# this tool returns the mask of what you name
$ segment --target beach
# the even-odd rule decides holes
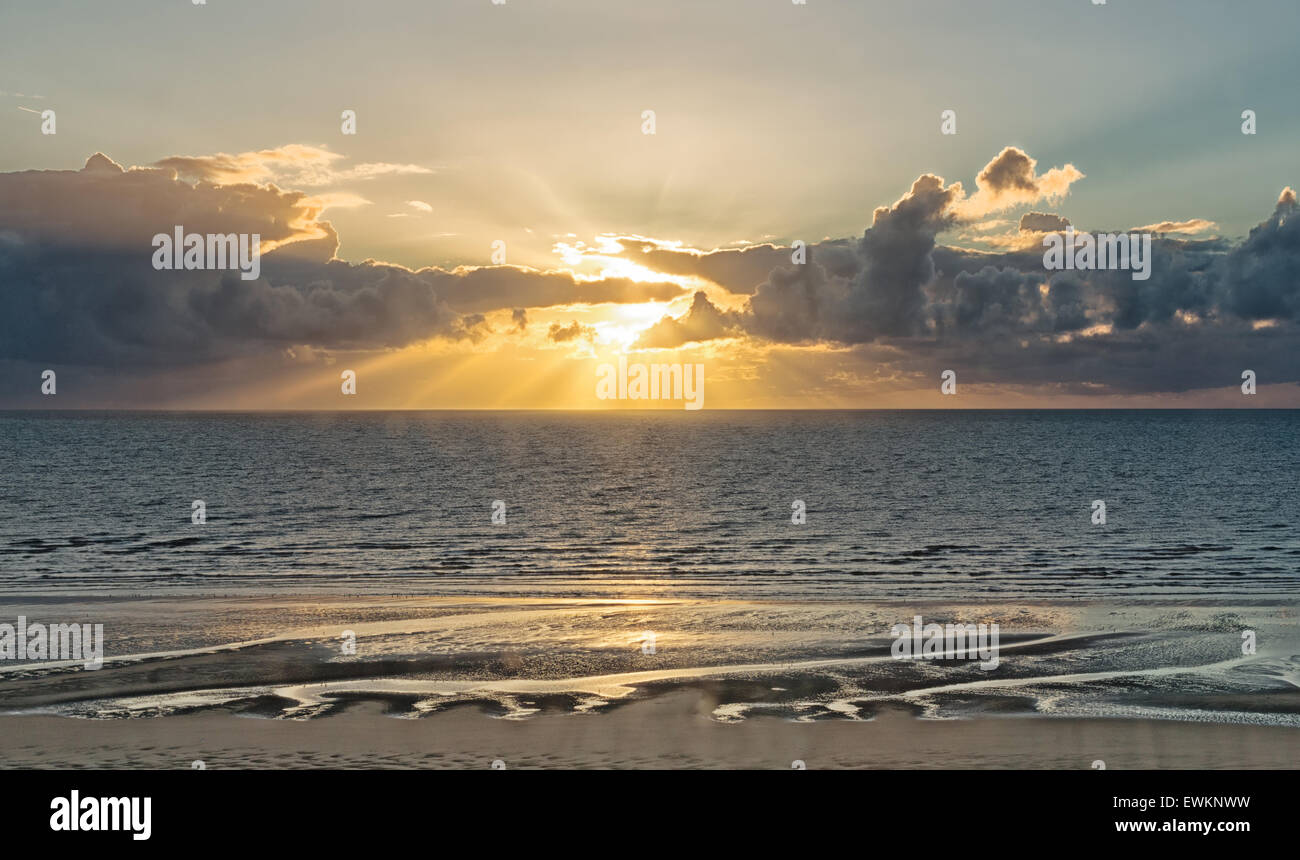
[[[0,547],[0,767],[72,767],[481,767],[499,758],[509,767],[826,767],[1242,768],[1295,766],[1300,717],[1296,560],[1300,555],[1293,414],[1269,412],[719,412],[662,414],[484,413],[2,415]],[[1228,456],[1224,436],[1269,457]]]
[[[361,598],[317,595],[296,597],[56,598],[7,604],[0,611],[37,620],[92,618],[105,625],[106,653],[100,670],[50,661],[0,666],[0,767],[66,768],[243,768],[478,768],[499,760],[508,768],[787,768],[801,760],[807,768],[1094,768],[1291,768],[1300,757],[1300,697],[1295,620],[1290,606],[1257,601],[1238,606],[1097,602],[1001,603],[547,599],[394,596]],[[989,671],[971,659],[900,659],[893,654],[891,628],[919,617],[928,621],[999,624],[999,665]],[[1243,654],[1241,630],[1255,633],[1257,652]]]
[[[96,769],[190,769],[199,761],[208,769],[490,769],[498,759],[509,769],[790,769],[799,761],[809,769],[1089,769],[1102,760],[1107,769],[1292,769],[1300,758],[1300,731],[1294,728],[1112,719],[1047,719],[985,718],[957,721],[921,721],[904,712],[887,712],[868,722],[796,722],[766,717],[731,726],[709,718],[711,696],[700,691],[634,703],[604,715],[540,714],[523,721],[497,719],[475,710],[455,709],[420,720],[392,719],[381,705],[360,706],[323,721],[294,722],[211,714],[73,723],[65,718],[34,716],[0,718],[0,762],[5,768]]]

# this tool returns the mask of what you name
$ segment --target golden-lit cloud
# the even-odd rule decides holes
[[[956,193],[950,210],[958,219],[969,220],[982,218],[990,214],[1020,206],[1031,205],[1044,201],[1051,202],[1058,201],[1068,193],[1073,183],[1085,178],[1085,174],[1071,164],[1053,168],[1042,174],[1036,174],[1037,162],[1020,149],[1010,146],[1005,148],[981,170],[976,179],[976,193],[967,196],[959,183],[955,183]]]
[[[705,249],[642,234],[598,233],[587,243],[570,233],[553,242],[554,264],[414,268],[374,259],[352,262],[337,258],[339,237],[324,211],[363,212],[370,199],[344,189],[283,190],[267,177],[303,170],[343,177],[338,154],[303,146],[206,159],[207,179],[181,177],[175,164],[129,169],[98,153],[80,170],[0,173],[0,266],[10,287],[0,300],[0,362],[73,363],[131,402],[255,408],[302,407],[332,402],[341,365],[361,373],[365,397],[349,406],[385,408],[422,406],[612,408],[592,401],[593,364],[630,351],[707,363],[711,406],[874,406],[930,403],[939,369],[961,367],[965,393],[991,406],[1048,391],[1055,397],[1178,393],[1219,365],[1251,364],[1273,378],[1295,377],[1294,343],[1300,311],[1290,273],[1300,252],[1294,191],[1285,189],[1273,214],[1240,243],[1182,238],[1215,227],[1205,219],[1159,222],[1152,278],[1140,284],[1112,271],[1045,272],[1035,243],[1071,223],[1063,215],[1028,210],[1016,221],[987,214],[1060,197],[1076,177],[1069,165],[1041,174],[1022,152],[1007,147],[980,172],[975,196],[933,174],[922,174],[892,204],[876,207],[861,235],[811,241],[797,249],[774,243]],[[248,282],[219,271],[154,271],[147,237],[181,224],[190,232],[259,232],[264,256],[260,278]],[[436,207],[403,191],[401,215],[434,221]],[[959,231],[985,247],[965,250],[939,240]]]
[[[324,148],[290,143],[277,148],[233,154],[220,153],[200,156],[172,156],[155,161],[154,166],[174,170],[180,178],[224,185],[242,183],[262,184],[272,182],[295,187],[318,187],[385,176],[431,174],[433,169],[414,164],[364,163],[342,169],[337,165],[347,157]]]
[[[1204,219],[1191,219],[1183,221],[1172,221],[1168,220],[1133,228],[1132,232],[1171,233],[1194,234],[1217,229],[1218,225],[1212,221]]]

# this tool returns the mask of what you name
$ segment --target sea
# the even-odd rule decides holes
[[[1300,412],[1286,410],[908,411],[662,411],[620,412],[317,412],[281,413],[0,412],[0,594],[466,594],[800,599],[1283,598],[1300,594]]]

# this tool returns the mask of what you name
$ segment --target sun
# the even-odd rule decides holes
[[[687,279],[683,276],[675,276],[661,273],[628,259],[616,257],[605,257],[601,259],[602,267],[598,277],[602,279],[615,278],[623,278],[637,282],[648,283],[666,282],[677,283],[684,286]]]
[[[594,323],[599,343],[615,347],[620,351],[627,351],[642,333],[666,315],[671,315],[669,303],[651,301],[637,304],[618,305],[611,307],[607,318]]]

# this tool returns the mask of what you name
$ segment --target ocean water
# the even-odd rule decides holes
[[[597,413],[0,413],[0,595],[317,593],[831,599],[1286,598],[1300,594],[1300,414],[1290,411],[704,412]],[[206,523],[191,523],[192,501],[206,503]],[[1106,502],[1106,524],[1092,523],[1093,500]],[[790,522],[796,499],[806,505],[806,524]],[[505,504],[505,524],[491,522],[495,500]]]

